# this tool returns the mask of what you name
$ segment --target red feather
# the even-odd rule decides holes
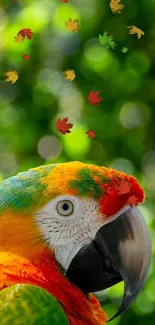
[[[10,256],[7,261],[3,262],[0,259],[0,264],[1,274],[2,280],[5,276],[5,283],[11,283],[7,285],[18,283],[26,283],[39,286],[51,293],[60,303],[62,306],[66,315],[67,315],[70,325],[104,325],[107,320],[107,316],[103,310],[102,310],[100,305],[96,298],[91,295],[87,298],[82,291],[71,283],[61,272],[61,270],[53,255],[52,251],[45,249],[45,251],[41,254],[39,259],[31,261],[17,256],[19,255],[12,256],[12,261],[9,265]]]
[[[133,176],[125,176],[122,172],[122,178],[118,177],[118,175],[114,176],[110,182],[104,185],[103,184],[104,193],[103,197],[99,201],[101,213],[108,218],[114,215],[120,211],[125,205],[138,205],[138,204],[143,202],[145,196],[144,191],[140,186],[137,181]],[[125,182],[125,187],[122,192],[120,190],[122,186],[122,181],[124,180]]]

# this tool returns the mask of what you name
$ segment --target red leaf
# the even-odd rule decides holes
[[[94,106],[99,106],[99,104],[103,99],[103,98],[98,96],[100,92],[101,91],[97,91],[95,92],[91,90],[88,96],[88,99],[91,105]]]
[[[94,131],[93,130],[89,130],[85,133],[88,134],[88,138],[92,138],[92,140],[95,136],[96,135]]]
[[[21,30],[20,30],[17,35],[21,34],[29,39],[31,39],[33,34],[33,31],[32,33],[31,29],[26,28]]]
[[[69,1],[67,0],[61,0],[61,2],[66,3]]]
[[[131,184],[129,184],[129,182],[125,180],[121,180],[119,184],[116,188],[118,191],[120,195],[122,195],[128,193],[129,193],[129,192],[131,188]]]
[[[30,60],[30,56],[27,54],[25,54],[21,57],[24,58],[26,60]]]
[[[138,204],[138,200],[134,194],[133,196],[132,196],[128,199],[127,204],[129,204],[132,209],[133,204],[134,205],[137,205]]]
[[[68,130],[73,127],[73,124],[69,123],[67,123],[68,119],[68,117],[65,118],[61,120],[60,117],[57,121],[57,128],[61,133],[65,135],[66,133],[70,133],[72,131]]]

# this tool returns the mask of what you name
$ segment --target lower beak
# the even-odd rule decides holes
[[[85,293],[99,291],[110,287],[123,280],[124,282],[124,294],[122,303],[118,311],[110,320],[111,320],[118,316],[131,305],[141,290],[147,278],[151,262],[151,241],[147,225],[143,216],[138,208],[136,207],[128,210],[117,218],[116,220],[100,228],[95,237],[94,241],[80,249],[76,256],[73,259],[68,269],[66,274],[70,281],[80,288]]]

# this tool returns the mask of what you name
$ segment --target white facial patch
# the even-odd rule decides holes
[[[34,215],[36,221],[44,238],[49,246],[54,249],[56,259],[62,266],[66,270],[67,270],[72,260],[77,253],[86,243],[90,243],[94,238],[97,231],[101,226],[101,221],[96,217],[99,216],[98,205],[95,200],[92,199],[80,198],[72,196],[59,196],[52,200],[48,203]]]
[[[66,272],[73,258],[84,245],[93,241],[98,230],[104,225],[115,220],[118,216],[126,211],[130,206],[127,206],[122,209],[116,214],[109,218],[104,217],[99,211],[99,207],[97,203],[94,199],[90,198],[81,198],[73,196],[59,196],[49,202],[34,215],[36,221],[45,240],[49,247],[54,249],[56,260],[61,264]]]

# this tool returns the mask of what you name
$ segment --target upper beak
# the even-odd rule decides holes
[[[97,233],[93,242],[81,248],[77,254],[73,259],[67,271],[67,275],[70,281],[79,287],[85,293],[102,290],[111,286],[123,280],[124,282],[124,294],[122,303],[118,311],[110,320],[114,319],[129,307],[133,302],[141,290],[147,278],[151,262],[151,256],[152,250],[151,245],[151,241],[147,225],[142,214],[138,208],[136,207],[128,210],[121,215],[114,221],[101,227]]]

